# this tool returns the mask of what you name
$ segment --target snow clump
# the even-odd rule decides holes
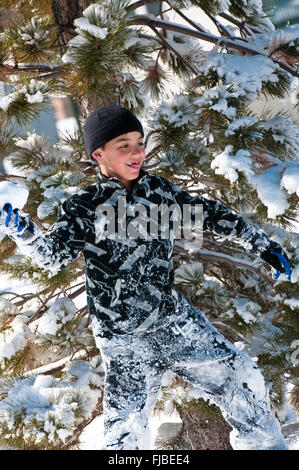
[[[163,101],[157,109],[157,110],[154,114],[150,123],[155,129],[161,128],[161,119],[176,127],[187,126],[194,122],[194,108],[190,100],[188,95],[182,94],[176,94],[168,101]]]
[[[68,49],[62,57],[62,61],[67,64],[68,63],[72,63],[76,58],[76,50],[80,48],[88,43],[88,39],[87,34],[95,38],[103,40],[107,37],[108,32],[107,28],[100,27],[102,11],[102,7],[96,4],[92,4],[87,8],[83,11],[83,17],[78,18],[74,20],[74,25],[76,26],[75,31],[78,34],[68,42]]]
[[[223,152],[216,156],[212,161],[211,166],[215,171],[216,174],[222,174],[226,178],[233,184],[238,178],[238,172],[242,171],[249,179],[254,176],[254,172],[252,168],[252,162],[250,156],[250,152],[244,149],[240,149],[233,155],[233,146],[228,144]]]
[[[56,336],[57,332],[63,327],[63,325],[72,320],[76,312],[76,307],[74,303],[71,299],[67,298],[61,298],[56,301],[43,315],[39,322],[38,328],[38,332],[45,335],[49,334],[50,335]]]
[[[50,448],[61,445],[74,435],[74,430],[81,420],[89,418],[98,400],[102,395],[102,390],[92,390],[87,387],[89,393],[81,390],[76,380],[72,386],[68,383],[61,382],[53,377],[41,375],[33,375],[26,378],[17,378],[5,397],[0,402],[0,428],[3,440],[22,439],[25,446],[34,444],[44,449],[44,445]],[[85,383],[88,374],[85,367],[84,371],[85,377]]]
[[[269,82],[276,83],[279,79],[277,75],[278,67],[272,60],[267,57],[260,55],[255,55],[246,57],[231,54],[219,53],[208,53],[204,58],[199,66],[199,72],[207,76],[211,72],[216,72],[219,78],[224,78],[226,85],[231,85],[235,91],[238,91],[238,96],[242,96],[251,102],[258,97],[258,93],[262,90],[263,84]]]
[[[25,347],[27,343],[27,338],[32,336],[31,332],[26,324],[26,318],[20,315],[19,315],[11,322],[10,327],[0,334],[0,362],[1,366],[5,367],[5,359],[11,359],[14,355]]]

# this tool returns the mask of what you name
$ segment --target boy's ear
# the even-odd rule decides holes
[[[100,160],[102,156],[101,153],[100,149],[96,149],[96,150],[91,153],[93,154],[91,154],[94,159],[98,161]]]

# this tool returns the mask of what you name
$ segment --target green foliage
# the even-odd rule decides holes
[[[16,79],[12,84],[13,90],[6,96],[2,100],[2,104],[0,108],[0,115],[3,120],[4,116],[10,126],[15,123],[21,126],[25,126],[34,119],[38,117],[41,112],[46,110],[46,106],[50,101],[52,94],[59,92],[62,88],[61,81],[54,80],[50,80],[46,82],[32,78],[25,74],[20,78]]]
[[[38,287],[43,287],[48,290],[64,288],[62,287],[69,285],[76,276],[77,273],[83,271],[78,269],[78,261],[71,263],[65,268],[57,273],[56,275],[52,275],[47,271],[39,267],[29,258],[18,255],[16,263],[8,262],[1,264],[1,272],[6,275],[11,279],[17,279],[22,280],[26,279],[34,284]]]
[[[52,53],[50,47],[54,39],[53,28],[51,33],[49,18],[45,17],[40,18],[37,16],[32,16],[28,22],[25,20],[22,24],[18,23],[6,31],[5,33],[8,43],[8,45],[12,50],[15,60],[22,62],[41,62],[49,60],[52,56]]]
[[[137,84],[131,75],[134,71],[145,67],[153,49],[151,41],[139,38],[140,30],[129,28],[130,14],[126,9],[128,2],[123,0],[119,2],[112,2],[106,1],[92,5],[85,12],[85,20],[98,29],[96,36],[90,33],[90,29],[86,28],[80,23],[75,22],[77,35],[70,41],[68,50],[63,59],[66,63],[71,62],[71,73],[69,81],[74,91],[74,96],[80,96],[98,98],[105,102],[109,96],[110,101],[113,97],[117,103],[120,100],[128,103],[129,107],[137,107],[142,105],[141,94],[136,104],[136,99],[128,99],[130,94],[135,97],[138,89]]]
[[[267,98],[284,98],[289,95],[292,83],[292,79],[290,75],[277,67],[276,74],[278,79],[276,83],[270,81],[266,81],[263,85],[262,91],[263,95]]]
[[[53,350],[58,358],[71,355],[78,351],[83,347],[92,351],[95,347],[94,339],[91,332],[88,328],[88,322],[86,319],[82,319],[82,314],[78,311],[67,320],[62,317],[61,323],[57,318],[57,329],[54,334],[46,333],[42,332],[38,334],[37,343],[41,349],[42,353],[44,353],[44,357],[47,357],[47,353],[51,352],[51,358],[53,361]]]
[[[15,148],[15,140],[18,135],[18,134],[17,130],[13,128],[9,123],[8,125],[4,127],[0,127],[0,159],[2,159],[11,151]]]

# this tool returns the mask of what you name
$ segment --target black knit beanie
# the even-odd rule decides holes
[[[86,151],[91,156],[92,152],[109,141],[121,135],[129,132],[138,131],[143,135],[144,135],[142,124],[132,112],[120,106],[116,106],[106,106],[98,109],[91,113],[85,122],[84,129],[84,138]]]

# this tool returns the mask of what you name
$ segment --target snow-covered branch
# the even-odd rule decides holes
[[[198,254],[202,260],[206,262],[210,262],[216,264],[226,263],[231,265],[236,266],[247,269],[257,274],[270,284],[274,282],[272,278],[262,273],[259,268],[252,263],[246,260],[243,260],[239,258],[222,253],[219,253],[215,251],[196,249],[196,254]],[[176,245],[179,249],[187,254],[188,251],[184,248],[184,243],[181,242],[177,242]]]
[[[74,354],[68,356],[64,358],[46,365],[42,366],[39,367],[23,373],[24,377],[28,377],[32,375],[40,375],[38,374],[46,375],[53,374],[58,371],[61,370],[67,365],[76,360],[86,359],[88,355],[87,351],[82,349]]]
[[[243,54],[252,55],[261,55],[267,57],[269,56],[257,48],[245,46],[241,39],[233,40],[220,36],[216,36],[210,33],[199,31],[180,24],[164,21],[158,18],[156,18],[150,15],[138,15],[130,22],[135,25],[143,25],[152,28],[160,28],[194,37],[214,44],[221,47],[222,46],[236,50]],[[271,59],[283,69],[285,70],[295,77],[299,77],[299,72],[292,67],[280,61],[281,60]]]

